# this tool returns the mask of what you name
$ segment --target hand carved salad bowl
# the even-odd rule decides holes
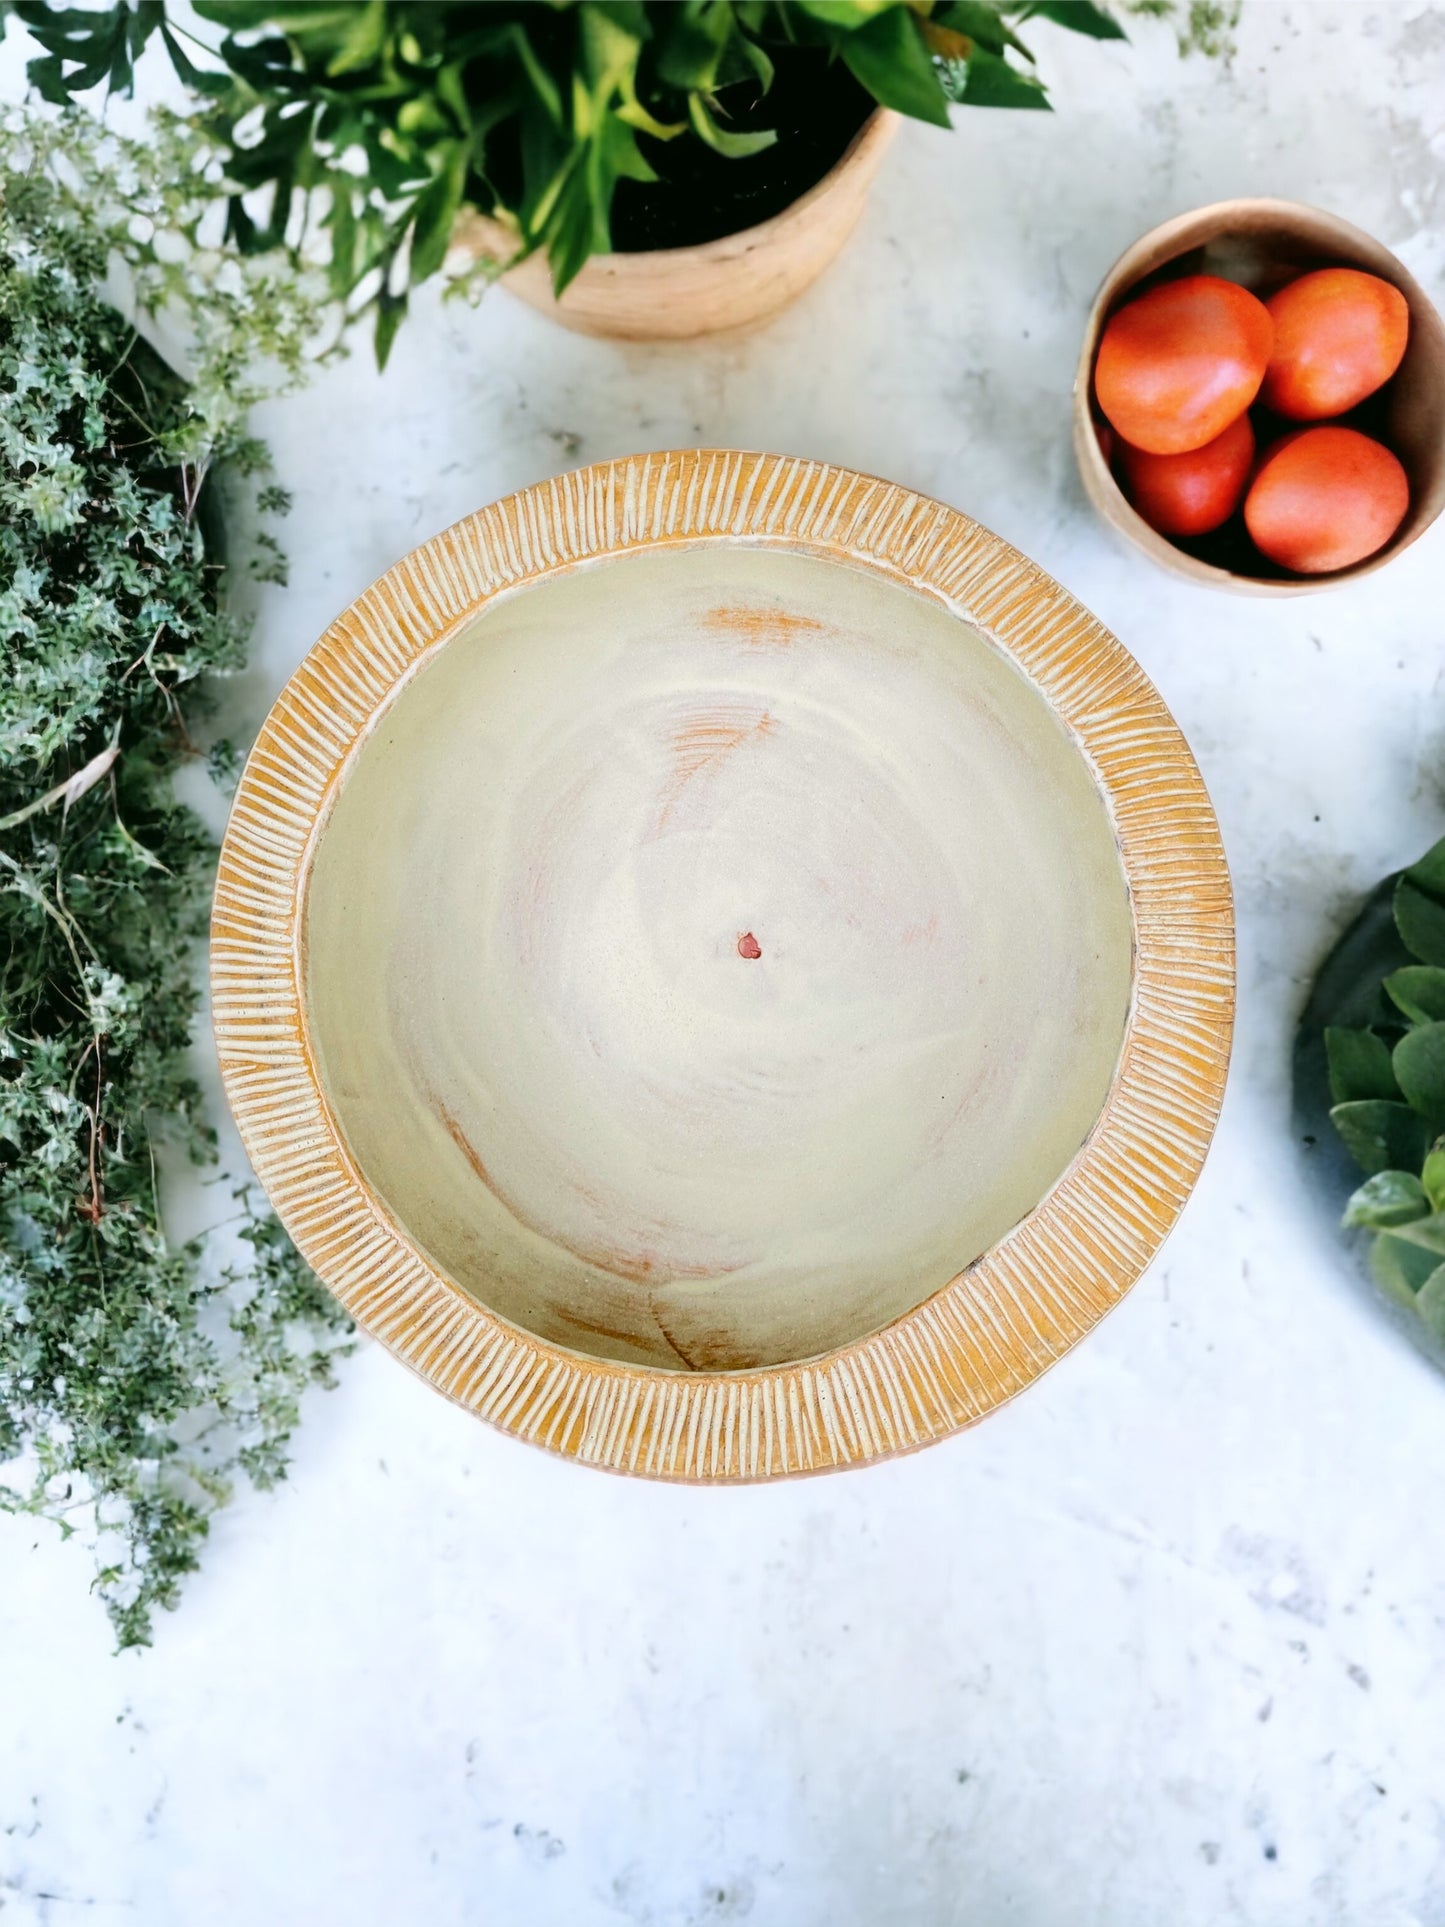
[[[399,562],[332,625],[279,697],[242,778],[222,856],[212,927],[216,1033],[229,1096],[255,1169],[304,1254],[365,1327],[447,1394],[520,1437],[617,1471],[696,1480],[755,1479],[847,1465],[916,1447],[981,1417],[1060,1357],[1124,1293],[1161,1244],[1197,1177],[1222,1095],[1232,1010],[1232,919],[1227,875],[1211,808],[1182,736],[1128,652],[1035,566],[962,515],[886,483],[799,459],[692,451],[608,463],[531,488],[460,523]]]

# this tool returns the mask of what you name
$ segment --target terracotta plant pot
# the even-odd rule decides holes
[[[553,294],[550,268],[544,254],[534,254],[503,276],[502,285],[569,328],[587,334],[639,340],[692,338],[757,323],[773,316],[809,286],[834,259],[856,224],[899,117],[881,108],[870,116],[840,159],[826,175],[784,211],[766,222],[700,246],[593,256],[558,300]],[[506,260],[516,243],[505,226],[473,209],[461,216],[454,232],[454,246],[472,258]]]
[[[1136,662],[1102,626],[1020,554],[960,514],[892,484],[802,459],[698,450],[621,459],[539,484],[470,517],[405,557],[338,618],[289,681],[263,727],[238,790],[220,864],[211,932],[215,1027],[225,1086],[256,1172],[310,1264],[365,1325],[443,1392],[517,1436],[592,1464],[653,1477],[744,1481],[847,1466],[923,1445],[987,1414],[1069,1350],[1134,1282],[1168,1233],[1198,1174],[1223,1094],[1233,1009],[1231,892],[1214,815],[1187,745]]]
[[[1236,593],[1277,597],[1312,593],[1379,570],[1425,532],[1445,506],[1445,324],[1415,279],[1385,246],[1337,215],[1296,202],[1252,197],[1221,202],[1175,218],[1143,236],[1113,265],[1092,305],[1082,343],[1073,392],[1074,447],[1083,482],[1093,504],[1113,530],[1164,567],[1195,582]],[[1285,576],[1219,567],[1190,553],[1150,527],[1134,509],[1117,482],[1099,444],[1093,400],[1093,368],[1104,325],[1141,285],[1165,271],[1218,273],[1266,296],[1301,273],[1325,266],[1359,267],[1396,285],[1410,305],[1410,335],[1404,361],[1385,391],[1388,412],[1382,436],[1404,465],[1411,490],[1410,509],[1396,534],[1379,552],[1348,568],[1322,576]]]

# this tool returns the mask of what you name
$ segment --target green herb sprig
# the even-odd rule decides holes
[[[1337,961],[1354,979],[1337,1013],[1350,1021],[1327,1024],[1323,1032],[1334,1128],[1356,1164],[1368,1175],[1348,1201],[1344,1223],[1373,1232],[1370,1256],[1372,1274],[1385,1293],[1417,1314],[1435,1337],[1445,1342],[1445,845],[1444,838],[1390,884],[1356,932],[1359,967],[1351,970],[1349,957]]]
[[[122,1646],[148,1642],[154,1608],[171,1607],[237,1471],[266,1486],[281,1476],[303,1388],[326,1381],[346,1320],[299,1259],[276,1220],[236,1186],[232,1233],[173,1245],[162,1223],[159,1171],[169,1144],[200,1163],[215,1159],[215,1138],[188,1063],[214,854],[211,837],[173,792],[174,774],[194,757],[208,681],[242,666],[246,631],[223,609],[216,466],[250,475],[263,511],[285,505],[243,423],[246,404],[301,377],[318,318],[313,303],[276,262],[236,263],[199,243],[195,136],[163,121],[150,142],[120,142],[84,117],[48,124],[11,112],[0,126],[0,644],[0,1228],[0,1505],[85,1529],[96,1543],[97,1585]],[[162,307],[188,334],[193,360],[189,385],[95,289],[118,266],[146,305]],[[255,573],[274,577],[282,565],[274,541],[251,556]],[[217,743],[210,762],[224,772],[235,757]]]

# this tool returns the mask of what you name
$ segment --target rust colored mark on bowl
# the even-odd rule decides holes
[[[757,960],[761,958],[762,953],[760,945],[752,932],[748,931],[739,936],[737,944],[738,954],[743,958],[749,960]]]
[[[790,613],[781,610],[724,605],[711,609],[703,619],[708,628],[741,641],[750,648],[787,649],[803,634],[826,634],[826,625],[814,618]]]
[[[653,832],[654,836],[663,830],[689,784],[703,773],[714,773],[727,759],[751,740],[769,738],[778,726],[768,710],[747,702],[714,705],[691,716],[673,734],[670,745],[674,771],[663,792],[662,804]]]
[[[499,1196],[487,1167],[467,1136],[460,1123],[448,1107],[439,1100],[433,1099],[433,1108],[448,1134],[486,1188]]]
[[[702,1281],[730,1275],[747,1261],[741,1259],[725,1263],[666,1258],[640,1235],[627,1247],[600,1239],[584,1241],[562,1235],[528,1211],[496,1181],[455,1115],[445,1103],[433,1095],[430,1100],[434,1113],[482,1183],[518,1222],[540,1236],[562,1245],[582,1261],[631,1282],[650,1285],[686,1281]],[[589,1203],[600,1209],[602,1202],[596,1189],[575,1183],[573,1188]],[[659,1239],[676,1228],[660,1221],[652,1227]]]

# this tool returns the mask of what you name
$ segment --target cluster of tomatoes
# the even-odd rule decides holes
[[[1337,420],[1379,390],[1395,374],[1406,349],[1410,312],[1401,291],[1380,277],[1346,267],[1304,273],[1264,301],[1234,282],[1201,273],[1157,285],[1113,314],[1103,333],[1094,370],[1101,444],[1139,515],[1171,539],[1198,537],[1222,528],[1242,507],[1244,528],[1257,551],[1284,570],[1307,575],[1337,571],[1373,555],[1390,540],[1409,510],[1409,483],[1400,461],[1381,441]]]

